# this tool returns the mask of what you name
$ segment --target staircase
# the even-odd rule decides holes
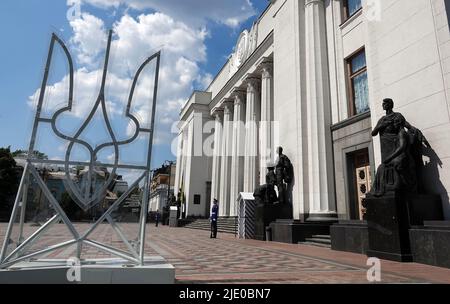
[[[331,248],[331,240],[330,235],[313,235],[309,238],[305,238],[305,241],[303,242],[299,242],[299,244],[306,245],[310,245],[328,248]]]
[[[231,218],[219,218],[218,221],[218,232],[221,233],[229,233],[233,234],[237,233],[237,220],[233,217],[229,217]],[[211,224],[209,219],[196,219],[188,223],[183,226],[185,228],[204,230],[210,231],[211,227]]]

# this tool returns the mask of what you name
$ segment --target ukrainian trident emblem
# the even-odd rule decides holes
[[[160,51],[146,59],[138,68],[133,79],[124,114],[134,131],[125,138],[119,140],[113,129],[108,113],[105,90],[113,31],[109,31],[100,89],[91,109],[79,128],[70,134],[61,128],[57,123],[61,116],[73,110],[74,97],[74,68],[72,58],[65,43],[55,34],[52,35],[44,74],[36,110],[31,138],[23,174],[18,190],[0,257],[0,268],[7,268],[19,262],[28,260],[71,245],[77,245],[77,257],[80,258],[82,245],[86,245],[94,247],[137,264],[144,264],[145,225],[148,209],[151,158],[160,60]],[[58,165],[64,168],[64,186],[72,199],[82,210],[89,210],[104,200],[117,174],[117,169],[126,169],[138,171],[140,175],[109,207],[86,232],[80,233],[65,212],[57,198],[53,194],[37,169],[36,166]],[[42,116],[44,101],[52,58],[56,47],[61,48],[69,66],[68,83],[68,99],[64,106],[56,110],[50,118]],[[23,234],[29,182],[30,178],[34,179],[55,212],[54,216],[49,219],[34,233],[26,239]],[[120,206],[139,185],[143,181],[142,199],[140,205],[139,235],[136,243],[132,245],[110,214]],[[152,63],[155,63],[154,81],[151,101],[150,128],[142,127],[137,117],[132,113],[131,108],[137,84],[144,68]],[[50,126],[55,135],[66,142],[66,148],[63,159],[39,159],[34,154],[38,129],[43,125]],[[62,222],[70,231],[71,239],[33,252],[27,250],[50,226]],[[146,134],[148,138],[146,146],[146,165],[127,164],[120,161],[120,148],[132,144],[141,134]],[[129,252],[89,239],[92,232],[104,221],[108,222],[126,246]],[[100,113],[107,131],[108,139],[95,146],[83,139],[82,135],[90,125],[96,113]],[[82,147],[89,155],[87,161],[75,161],[72,156],[76,147]],[[106,149],[112,149],[113,153],[107,162],[99,160],[99,154]],[[12,236],[13,225],[20,214],[18,238]],[[73,178],[73,170],[76,166],[85,168],[78,178]],[[99,168],[106,168],[107,174],[100,181],[97,173]]]

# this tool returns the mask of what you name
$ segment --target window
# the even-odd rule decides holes
[[[345,0],[343,1],[344,11],[344,21],[351,17],[352,16],[362,8],[361,0]]]
[[[194,204],[200,204],[201,199],[201,195],[196,194],[195,196],[194,194]]]
[[[363,113],[369,110],[368,93],[367,72],[365,51],[363,49],[347,59],[348,78],[349,90],[349,116],[352,116]]]

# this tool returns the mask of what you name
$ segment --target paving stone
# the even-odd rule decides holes
[[[238,239],[232,234],[219,234],[217,239],[210,239],[208,231],[162,226],[156,227],[152,225],[148,230],[145,249],[147,255],[160,254],[176,267],[176,278],[178,283],[290,283],[367,283],[367,257],[359,254],[335,251],[325,248],[314,246]],[[413,263],[400,263],[381,260],[381,283],[450,283],[450,269],[436,267]],[[106,224],[102,224],[95,230],[90,238],[125,251],[129,251],[113,230]],[[70,239],[70,234],[56,225],[44,236],[39,240],[33,249],[60,242]],[[75,255],[76,246],[72,246],[54,251],[45,257],[49,258],[65,258]],[[83,246],[82,257],[89,258],[110,257],[111,255],[88,246]],[[138,228],[137,224],[121,224],[124,234],[133,238],[137,236]],[[0,240],[2,243],[7,223],[0,223]],[[78,231],[86,231],[91,224],[75,224]],[[26,225],[24,234],[29,235],[37,228]]]

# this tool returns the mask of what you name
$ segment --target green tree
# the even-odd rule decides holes
[[[18,189],[19,179],[18,168],[16,167],[16,163],[10,151],[10,147],[5,148],[0,148],[0,209],[1,213],[7,213],[11,207],[14,195]]]
[[[48,156],[46,154],[36,150],[32,153],[37,157],[35,158],[42,159],[48,159]],[[13,157],[15,157],[21,154],[27,154],[28,152],[29,151],[19,149],[11,153]]]

